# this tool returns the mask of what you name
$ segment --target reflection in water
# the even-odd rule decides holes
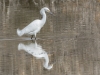
[[[30,54],[31,54],[37,58],[38,59],[43,59],[41,58],[45,59],[45,62],[43,64],[44,68],[48,69],[48,70],[52,68],[54,66],[52,65],[49,66],[48,63],[49,65],[49,58],[47,52],[44,51],[40,45],[39,46],[35,40],[35,43],[33,43],[26,45],[22,43],[19,43],[18,48],[18,50],[24,50]]]
[[[31,0],[21,0],[0,0],[0,49],[0,75],[99,75],[100,73],[100,0],[35,0],[33,4]],[[30,23],[30,21],[31,21],[37,18],[41,18],[41,17],[38,11],[44,6],[49,7],[54,14],[56,15],[55,17],[51,16],[48,13],[48,18],[46,24],[41,31],[41,32],[38,37],[45,39],[46,42],[42,42],[45,48],[49,50],[54,52],[54,56],[53,60],[57,62],[53,68],[54,70],[49,72],[48,74],[45,74],[44,70],[41,69],[40,63],[36,63],[40,65],[37,67],[33,67],[34,61],[33,62],[31,58],[24,58],[27,56],[21,55],[21,57],[19,53],[16,49],[16,46],[19,41],[31,40],[28,38],[19,38],[16,34],[16,30],[18,27],[22,29],[26,25]],[[34,5],[34,3],[39,3],[38,4],[38,6]],[[45,5],[41,2],[44,1]],[[35,49],[34,47],[33,45],[33,49]],[[28,46],[23,45],[26,47]],[[11,39],[12,41],[9,40]]]

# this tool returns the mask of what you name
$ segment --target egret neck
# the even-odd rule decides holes
[[[42,16],[41,23],[42,21],[41,27],[43,27],[44,23],[45,25],[46,19],[46,14],[44,10],[43,9],[41,14]]]
[[[49,59],[47,54],[46,53],[44,57],[45,61],[43,65],[46,69],[47,68],[49,67],[48,63],[49,65]]]

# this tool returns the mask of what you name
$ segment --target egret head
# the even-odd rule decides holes
[[[43,11],[45,11],[51,14],[53,13],[48,9],[50,8],[44,7],[43,7],[40,12],[41,13]]]
[[[46,12],[50,12],[49,8],[45,7],[43,8]]]
[[[48,9],[50,8],[44,7],[44,10],[49,13],[52,14],[54,14]]]

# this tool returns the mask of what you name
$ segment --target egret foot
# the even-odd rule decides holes
[[[36,41],[36,36],[35,39]]]
[[[33,36],[33,34],[31,37],[32,40]]]

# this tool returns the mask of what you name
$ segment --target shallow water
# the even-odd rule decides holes
[[[4,2],[1,2],[1,6],[0,10],[1,15],[0,24],[0,75],[99,75],[100,73],[100,38],[100,28],[99,23],[100,23],[99,19],[100,15],[100,5],[99,0],[93,1],[94,0],[89,1],[81,0],[80,1],[76,0],[66,0],[57,1],[53,0],[47,2],[44,0],[42,0],[46,2],[43,3],[45,4],[41,3],[37,6],[33,4],[25,2],[27,4],[20,2],[19,1],[19,5],[12,5],[8,4],[4,5]],[[49,70],[45,69],[43,66],[44,59],[37,59],[29,53],[24,50],[18,50],[18,46],[20,42],[21,43],[27,45],[32,43],[34,44],[35,42],[33,37],[33,41],[31,40],[31,36],[27,36],[25,35],[21,37],[18,36],[16,32],[17,28],[21,29],[28,25],[29,23],[38,18],[42,18],[39,12],[43,5],[48,6],[55,16],[53,16],[47,13],[47,21],[43,28],[41,29],[40,33],[37,34],[37,41],[36,39],[37,44],[41,46],[42,49],[46,52],[47,52],[49,59],[49,65],[53,63],[53,68]],[[38,3],[39,0],[36,2]]]

